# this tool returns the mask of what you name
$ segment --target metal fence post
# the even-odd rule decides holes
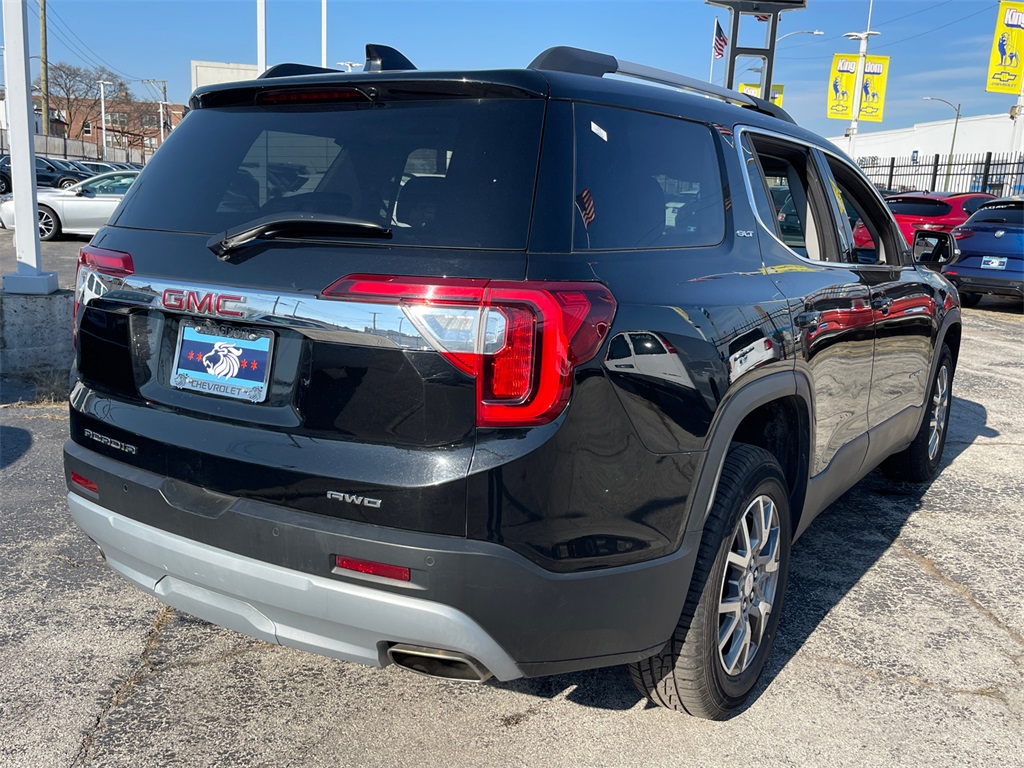
[[[985,158],[982,178],[981,191],[988,193],[989,178],[991,166],[992,152],[987,152]]]
[[[886,188],[888,189],[892,189],[894,173],[895,163],[896,158],[891,156],[889,164],[888,178]]]
[[[940,156],[936,153],[933,158],[931,179],[927,189],[934,190],[936,185],[937,179],[939,162]]]

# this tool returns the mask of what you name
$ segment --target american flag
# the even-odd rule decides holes
[[[576,197],[576,203],[581,213],[585,228],[588,228],[595,219],[595,212],[593,199],[588,187],[584,188],[580,194]]]
[[[726,36],[717,19],[716,18],[713,46],[714,56],[717,60],[723,57],[725,49],[728,43]]]
[[[771,18],[771,14],[755,14],[755,19],[759,22],[768,22]]]

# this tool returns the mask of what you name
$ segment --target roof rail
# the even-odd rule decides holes
[[[792,117],[781,108],[765,100],[721,87],[680,74],[618,59],[610,55],[567,46],[557,46],[545,50],[530,63],[529,69],[565,72],[600,77],[606,74],[617,74],[683,89],[749,108],[791,123],[795,123]]]

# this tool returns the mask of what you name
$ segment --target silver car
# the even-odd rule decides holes
[[[40,240],[51,240],[62,234],[83,235],[93,235],[105,224],[140,172],[124,170],[111,172],[95,176],[65,189],[38,189],[38,221]],[[0,225],[11,230],[15,227],[13,196],[7,195],[0,199]]]

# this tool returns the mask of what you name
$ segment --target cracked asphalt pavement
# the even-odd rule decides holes
[[[978,308],[965,311],[965,339],[954,385],[952,419],[942,472],[931,485],[892,484],[874,472],[824,512],[794,547],[791,578],[776,647],[751,705],[727,723],[704,722],[646,706],[621,667],[533,680],[476,685],[430,680],[395,668],[369,669],[263,643],[162,606],[114,576],[68,515],[60,460],[68,423],[64,405],[4,405],[0,412],[0,766],[109,766],[647,766],[712,765],[887,766],[1020,765],[1024,759],[1024,563],[1020,545],[1024,514],[1024,317],[1013,303],[986,298]],[[5,382],[5,399],[16,390]]]

